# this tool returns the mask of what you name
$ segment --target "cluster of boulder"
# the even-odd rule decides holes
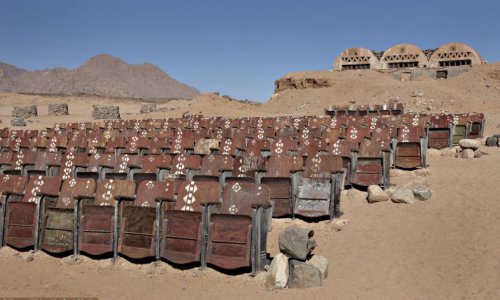
[[[479,149],[481,145],[481,141],[477,139],[463,139],[459,141],[459,148],[457,148],[457,152],[456,157],[459,157],[465,159],[479,158],[483,154],[480,149]]]
[[[411,204],[415,202],[415,200],[425,201],[431,198],[433,193],[431,189],[427,185],[423,184],[418,184],[414,186],[404,186],[398,187],[392,191],[384,191],[380,186],[376,185],[372,185],[368,187],[368,194],[367,198],[368,202],[372,203],[386,201],[390,200],[395,203],[404,203]]]
[[[11,124],[13,126],[26,126],[26,119],[28,119],[32,117],[36,117],[38,114],[36,105],[31,105],[29,106],[13,106]]]
[[[95,119],[120,119],[120,115],[119,106],[111,106],[97,105],[93,105],[92,116]]]
[[[328,261],[324,256],[310,254],[316,246],[316,242],[314,238],[314,231],[306,228],[294,227],[289,227],[280,233],[278,243],[279,243],[280,253],[275,256],[268,270],[267,283],[268,287],[272,289],[291,288],[305,288],[321,286],[323,280],[328,276]]]
[[[500,147],[500,134],[499,134],[488,137],[487,138],[485,142],[485,145],[489,147]]]

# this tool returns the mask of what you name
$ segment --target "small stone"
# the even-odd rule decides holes
[[[31,249],[29,252],[24,253],[21,255],[22,259],[26,262],[30,262],[34,260],[34,253]]]
[[[474,150],[472,149],[464,149],[461,153],[461,158],[466,159],[470,159],[474,158]]]
[[[422,185],[421,185],[419,186],[418,186],[413,189],[413,193],[416,199],[423,201],[430,199],[433,193],[431,189],[426,186]]]
[[[328,260],[326,257],[319,255],[313,255],[312,257],[307,263],[311,264],[317,268],[318,268],[321,274],[322,279],[323,279],[327,278],[328,274]]]
[[[312,239],[314,231],[305,228],[293,227],[289,227],[280,233],[278,240],[280,251],[285,254],[295,259],[305,261],[309,255],[316,245],[315,239]]]
[[[267,284],[269,288],[284,288],[287,286],[289,278],[289,266],[288,257],[280,252],[279,254],[274,257],[268,271]]]
[[[393,192],[391,196],[391,200],[396,203],[402,203],[413,204],[414,202],[414,195],[412,190],[406,187],[399,187]]]
[[[317,287],[322,285],[322,278],[320,270],[314,266],[310,264],[295,260],[290,260],[290,276],[288,284],[288,288],[304,288]]]
[[[495,137],[488,137],[486,140],[485,145],[489,147],[493,147],[498,146],[498,143],[499,139]]]
[[[474,151],[474,156],[475,158],[479,158],[483,156],[483,155],[487,155],[489,154],[482,151],[479,149],[478,149]]]
[[[372,203],[377,202],[387,201],[389,198],[387,194],[380,186],[376,185],[370,185],[368,188],[368,196],[367,198],[368,202]]]
[[[481,146],[481,142],[480,140],[470,139],[463,139],[459,141],[459,144],[462,149],[471,149],[475,150],[479,148]]]
[[[24,119],[20,118],[12,118],[11,121],[11,125],[13,126],[17,126],[21,127],[26,126],[26,121]]]

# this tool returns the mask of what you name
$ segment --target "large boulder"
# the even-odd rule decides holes
[[[280,233],[278,241],[280,250],[283,253],[293,258],[298,260],[305,261],[309,255],[316,245],[314,238],[313,240],[314,231],[305,228],[293,227],[289,227]]]
[[[472,149],[465,149],[460,153],[462,154],[460,154],[463,159],[470,159],[474,158],[475,154],[474,156],[474,150]]]
[[[93,105],[93,108],[92,115],[94,119],[120,119],[120,115],[119,106],[111,106],[97,105]]]
[[[322,278],[320,270],[311,264],[291,259],[290,262],[290,276],[288,284],[288,288],[304,288],[317,287],[322,285]]]
[[[419,185],[413,189],[413,193],[416,199],[423,201],[430,199],[433,193],[431,189],[428,187],[424,185]]]
[[[325,279],[328,275],[328,260],[326,257],[319,255],[313,255],[311,259],[306,262],[314,266],[320,270],[321,275],[322,279]]]
[[[498,146],[498,138],[494,137],[488,137],[485,142],[485,145],[489,147],[494,147]]]
[[[269,288],[284,288],[287,286],[289,278],[289,266],[288,257],[280,252],[279,254],[275,256],[272,262],[268,271],[267,283]]]
[[[389,198],[387,194],[380,186],[376,185],[370,185],[368,188],[368,194],[367,198],[368,202],[372,203],[376,202],[387,201]]]
[[[472,139],[463,139],[459,141],[459,144],[462,149],[470,149],[474,150],[478,149],[481,145],[481,141],[480,140]]]
[[[410,204],[414,203],[414,195],[412,190],[407,187],[399,187],[393,192],[391,196],[391,200],[396,203],[405,203]]]

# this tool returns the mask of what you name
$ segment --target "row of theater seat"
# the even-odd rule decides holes
[[[267,233],[270,227],[270,215],[269,188],[264,185],[236,181],[226,185],[222,194],[218,182],[176,180],[158,181],[146,180],[140,181],[106,179],[96,182],[89,178],[73,178],[65,180],[55,176],[31,176],[28,181],[26,177],[17,175],[0,175],[1,189],[1,240],[3,244],[19,249],[33,248],[43,250],[53,254],[77,254],[81,252],[93,256],[111,255],[115,258],[120,254],[132,259],[161,258],[175,264],[197,264],[204,267],[208,264],[225,269],[252,268],[252,272],[262,271],[267,263],[266,247]]]

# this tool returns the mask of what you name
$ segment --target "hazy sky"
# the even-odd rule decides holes
[[[282,0],[240,1],[235,0],[219,1],[104,1],[6,1],[0,0],[0,60],[29,70],[59,67],[76,68],[93,55],[108,53],[121,58],[130,63],[150,62],[157,65],[176,79],[189,84],[204,92],[218,91],[237,98],[264,101],[270,97],[274,88],[274,81],[288,72],[330,69],[334,59],[345,48],[356,46],[383,51],[397,43],[412,43],[422,48],[435,48],[449,42],[464,42],[470,44],[488,61],[500,61],[500,0],[484,1],[438,1],[304,1]]]

